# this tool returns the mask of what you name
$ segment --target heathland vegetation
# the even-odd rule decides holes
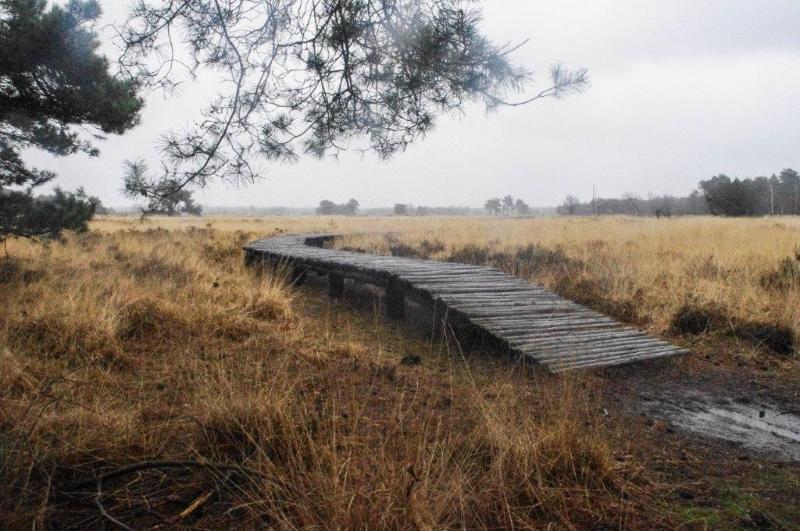
[[[800,227],[794,217],[765,220],[604,218],[588,219],[319,218],[262,219],[108,218],[94,222],[91,232],[45,246],[10,240],[0,279],[0,405],[0,526],[93,527],[116,520],[132,527],[153,525],[314,527],[623,527],[627,528],[722,527],[767,524],[789,527],[796,518],[797,471],[790,466],[776,469],[754,456],[742,461],[740,452],[673,432],[669,426],[629,412],[618,402],[617,379],[591,374],[552,377],[444,335],[433,337],[414,326],[384,324],[368,293],[332,303],[316,287],[291,288],[278,274],[244,268],[239,246],[251,239],[280,232],[391,230],[399,237],[364,237],[342,242],[342,246],[378,252],[495,264],[691,348],[694,355],[672,361],[661,378],[699,378],[740,392],[752,382],[776,394],[798,378],[800,367],[794,350],[800,297],[795,253]]]

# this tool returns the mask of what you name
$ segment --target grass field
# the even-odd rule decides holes
[[[332,303],[314,286],[289,288],[280,275],[244,268],[240,247],[247,241],[280,232],[381,232],[344,239],[339,246],[373,252],[492,264],[691,348],[697,354],[670,362],[674,378],[746,379],[779,395],[795,388],[800,367],[793,340],[800,332],[800,221],[792,219],[541,219],[367,218],[163,219],[106,218],[95,221],[90,232],[47,245],[10,241],[0,276],[0,528],[151,526],[322,528],[666,528],[745,527],[763,523],[791,529],[796,513],[799,471],[693,440],[651,420],[627,416],[613,402],[613,375],[579,374],[555,377],[417,330],[406,324],[387,324],[367,294]]]
[[[769,360],[787,369],[795,368],[793,338],[800,333],[800,220],[789,218],[755,219],[685,218],[655,220],[648,218],[556,218],[537,220],[463,220],[409,221],[391,238],[379,235],[347,239],[340,245],[374,252],[496,265],[509,273],[536,281],[565,296],[661,335],[703,336],[703,342],[708,344],[708,335],[728,336],[738,341],[737,355],[755,358],[767,351],[787,356]]]

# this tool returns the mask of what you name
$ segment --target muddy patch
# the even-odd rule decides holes
[[[748,450],[771,455],[781,460],[792,461],[800,461],[800,417],[797,411],[790,411],[783,407],[760,399],[752,401],[746,398],[732,399],[725,398],[721,399],[697,392],[686,391],[679,400],[675,394],[668,397],[654,395],[642,396],[643,413],[652,418],[662,419],[679,429],[738,444]]]

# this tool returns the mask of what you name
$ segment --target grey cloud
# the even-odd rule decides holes
[[[266,181],[242,189],[216,185],[199,196],[202,203],[220,205],[312,205],[325,198],[341,201],[355,195],[365,207],[397,203],[481,205],[486,197],[508,192],[524,198],[533,205],[553,205],[570,192],[586,198],[596,183],[602,194],[686,193],[698,180],[722,171],[737,175],[757,175],[800,164],[800,106],[796,103],[800,87],[800,2],[779,0],[649,1],[624,0],[537,2],[529,0],[485,0],[484,5],[486,31],[499,41],[532,40],[515,55],[523,65],[543,70],[553,59],[589,68],[594,86],[584,95],[486,115],[481,108],[471,108],[465,117],[445,117],[427,140],[387,163],[349,153],[338,162],[305,160],[293,166],[269,165],[265,170]],[[60,173],[59,185],[70,189],[80,185],[110,204],[120,204],[121,164],[124,159],[145,156],[157,162],[154,139],[168,128],[183,126],[218,87],[218,81],[209,77],[197,85],[187,86],[178,98],[150,97],[142,126],[126,137],[112,139],[101,146],[104,155],[92,161],[78,156],[61,160],[31,153],[32,161]],[[108,19],[124,17],[123,3],[104,1]]]

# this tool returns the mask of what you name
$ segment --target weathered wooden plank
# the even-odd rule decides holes
[[[426,290],[432,293],[441,294],[472,293],[478,291],[482,293],[512,293],[527,292],[527,287],[520,285],[509,284],[501,285],[496,285],[490,282],[483,284],[475,284],[471,285],[467,284],[462,285],[456,284],[432,285],[421,283],[416,284],[416,288]]]
[[[571,347],[567,346],[551,346],[549,350],[539,351],[539,355],[544,358],[553,359],[576,356],[582,359],[591,359],[594,357],[612,357],[618,355],[652,349],[668,349],[673,348],[669,345],[665,344],[642,342],[638,342],[631,344],[616,344],[608,343],[604,346],[596,347],[591,345],[575,346]]]
[[[594,334],[618,337],[614,335],[625,333],[623,328],[610,328],[604,325],[593,324],[575,325],[568,327],[551,326],[535,330],[528,330],[520,328],[514,329],[495,329],[491,327],[485,327],[485,329],[500,338],[504,339],[511,344],[519,345],[529,348],[545,346],[551,342],[560,345],[559,340],[574,334]],[[583,338],[575,338],[574,343],[583,343]]]
[[[548,364],[548,367],[555,372],[560,372],[582,368],[609,367],[633,362],[680,355],[687,353],[678,349],[655,349],[648,352],[641,352],[632,355],[610,356],[604,356],[600,358],[581,358],[573,361],[552,363]]]
[[[558,342],[562,344],[580,343],[590,341],[599,341],[604,339],[608,339],[630,337],[636,337],[649,338],[643,332],[618,325],[616,328],[602,328],[595,330],[575,330],[566,335],[560,331],[546,330],[542,331],[532,330],[527,334],[514,338],[515,342],[522,346],[539,346],[547,344],[551,342]]]
[[[485,294],[479,297],[473,296],[468,299],[459,298],[451,294],[438,294],[438,297],[452,304],[466,307],[509,309],[516,307],[554,305],[579,309],[589,312],[589,310],[574,303],[561,299],[540,297],[535,294],[527,293],[517,293],[510,297],[496,297],[491,295]]]
[[[609,318],[600,316],[588,316],[577,314],[568,314],[564,316],[552,317],[544,317],[540,314],[534,314],[530,316],[496,316],[476,317],[472,320],[479,324],[500,327],[500,328],[509,327],[515,328],[520,326],[530,329],[544,326],[557,325],[584,324],[602,324],[615,325],[619,323]]]
[[[680,354],[679,349],[664,347],[653,346],[649,347],[642,347],[635,349],[622,349],[615,351],[609,351],[586,353],[571,353],[561,356],[549,356],[532,353],[525,354],[549,367],[554,367],[558,365],[580,363],[584,362],[599,363],[607,361],[625,358],[634,359],[648,356],[653,353],[658,353],[664,355]]]
[[[587,327],[570,331],[558,330],[552,330],[538,335],[536,340],[531,340],[524,331],[513,332],[486,330],[504,341],[515,350],[537,352],[555,349],[574,348],[582,348],[587,345],[591,345],[596,341],[612,340],[621,342],[629,339],[638,338],[646,340],[646,337],[642,337],[629,332],[619,329],[610,332],[606,329]],[[559,340],[572,334],[583,334],[583,338],[576,338],[568,342]],[[594,334],[593,338],[587,334]]]
[[[472,278],[506,279],[507,275],[499,271],[468,269],[444,269],[437,267],[436,268],[416,269],[405,268],[397,273],[403,278],[408,278],[418,281],[431,280],[435,281],[456,279],[461,280]]]
[[[526,303],[520,301],[510,302],[505,304],[495,302],[489,299],[482,303],[478,302],[465,303],[451,300],[447,295],[436,295],[436,298],[454,307],[462,308],[468,311],[482,313],[480,314],[499,316],[507,315],[514,316],[522,316],[527,314],[528,312],[532,314],[540,313],[544,310],[561,310],[579,314],[592,315],[602,315],[573,304],[565,303],[561,301],[551,301],[531,300]]]
[[[557,323],[543,324],[539,326],[527,325],[510,325],[486,324],[476,323],[477,325],[485,328],[490,331],[499,333],[509,338],[529,339],[537,337],[542,337],[543,335],[561,337],[573,333],[592,330],[607,333],[614,333],[624,330],[618,325],[614,326],[607,323],[585,322],[587,323]]]
[[[598,341],[606,339],[623,339],[627,337],[648,337],[638,331],[622,328],[610,331],[602,330],[596,330],[574,331],[567,334],[560,332],[533,332],[517,338],[512,339],[515,346],[521,349],[533,349],[562,344],[580,344],[585,342]]]

